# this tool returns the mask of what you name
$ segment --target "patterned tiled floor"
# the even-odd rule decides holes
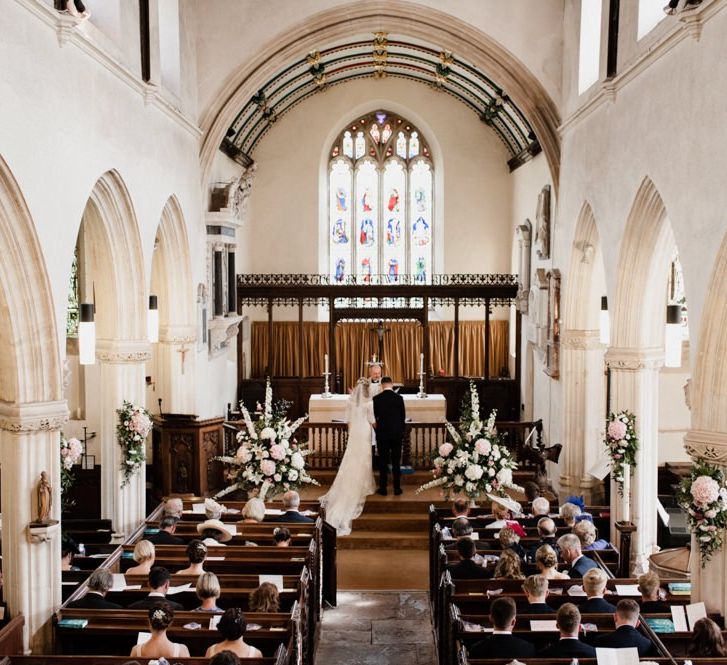
[[[420,592],[354,592],[344,591],[338,593],[338,607],[324,610],[320,640],[316,656],[316,665],[436,665],[431,616],[427,594]]]

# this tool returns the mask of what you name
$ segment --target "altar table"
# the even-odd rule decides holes
[[[446,398],[440,394],[433,394],[423,398],[419,398],[415,395],[402,395],[405,405],[407,420],[417,423],[440,423],[446,418]],[[334,394],[329,398],[323,398],[321,394],[312,394],[309,401],[309,423],[328,423],[336,421],[345,422],[347,404],[349,395]]]

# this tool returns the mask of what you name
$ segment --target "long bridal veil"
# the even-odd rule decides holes
[[[326,521],[336,529],[339,536],[350,534],[352,521],[359,517],[363,510],[367,496],[375,492],[375,483],[372,468],[372,425],[374,421],[372,396],[373,392],[367,379],[361,379],[350,396],[347,407],[348,439],[346,449],[333,485],[327,494],[319,499],[326,509]]]

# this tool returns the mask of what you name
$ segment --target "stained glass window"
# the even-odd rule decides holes
[[[410,123],[396,114],[379,110],[360,117],[342,131],[331,148],[328,176],[329,201],[328,232],[329,271],[333,282],[344,283],[351,275],[366,283],[374,274],[391,281],[399,281],[401,275],[413,275],[417,282],[430,283],[433,261],[433,167],[427,143]]]

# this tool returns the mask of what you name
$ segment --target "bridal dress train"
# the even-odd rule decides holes
[[[333,484],[328,493],[319,499],[326,510],[326,521],[337,530],[339,536],[350,535],[352,521],[361,515],[368,495],[373,494],[375,490],[375,482],[372,467],[372,426],[374,422],[372,397],[373,393],[372,387],[366,379],[360,380],[350,397],[347,409],[348,433],[347,447]]]

